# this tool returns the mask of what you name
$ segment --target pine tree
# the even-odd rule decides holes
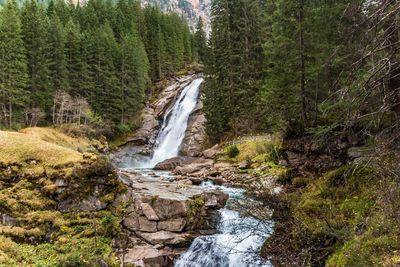
[[[46,40],[49,23],[43,6],[38,4],[33,0],[26,2],[22,9],[21,19],[22,25],[22,33],[27,57],[29,77],[28,88],[30,92],[30,107],[32,108],[36,107],[45,110],[49,109],[50,102],[48,101],[51,97],[50,79],[48,65],[48,45]]]
[[[199,17],[198,22],[196,26],[196,31],[194,35],[194,39],[195,55],[197,59],[200,63],[204,63],[205,61],[207,46],[207,40],[206,35],[204,31],[204,25],[203,21],[201,17]]]
[[[132,32],[123,38],[121,46],[121,52],[119,76],[120,84],[120,96],[122,104],[121,109],[121,118],[120,123],[124,124],[130,121],[130,119],[134,118],[143,107],[145,100],[145,90],[149,80],[148,74],[149,68],[149,64],[144,46],[136,30],[136,26],[134,24]]]
[[[152,80],[158,80],[164,78],[163,67],[164,60],[163,55],[165,54],[164,49],[164,41],[163,34],[161,30],[161,14],[160,10],[156,7],[149,6],[145,8],[145,19],[147,32],[145,41],[145,45],[149,60],[151,68],[151,76]]]
[[[64,28],[57,14],[53,14],[50,21],[50,25],[48,34],[49,56],[49,68],[51,76],[51,82],[53,91],[61,90],[66,92],[69,90],[67,69],[65,55],[65,37]]]
[[[231,53],[230,31],[228,1],[226,0],[216,0],[212,2],[211,10],[212,14],[212,32],[210,38],[210,52],[206,67],[207,73],[204,94],[205,94],[204,107],[207,123],[206,127],[208,135],[212,142],[218,142],[223,135],[229,130],[228,126],[232,104],[231,99],[231,88],[232,84],[229,72]]]
[[[28,77],[26,56],[21,31],[21,23],[19,18],[17,5],[14,0],[8,0],[5,5],[4,8],[0,10],[0,92],[1,114],[0,116],[2,125],[6,127],[12,127],[16,110],[13,108],[19,108],[25,105],[28,94],[26,90],[26,85]]]
[[[89,52],[89,61],[90,70],[92,74],[91,78],[93,82],[91,92],[90,104],[94,107],[95,111],[99,114],[106,120],[113,122],[119,121],[120,117],[121,101],[115,64],[116,57],[119,49],[112,30],[110,24],[106,23],[105,25],[91,33]]]
[[[82,58],[81,39],[82,37],[79,29],[77,25],[70,19],[65,27],[65,57],[67,73],[69,89],[69,93],[73,96],[81,96],[83,92],[82,93],[81,86],[81,79],[80,79],[84,62]]]

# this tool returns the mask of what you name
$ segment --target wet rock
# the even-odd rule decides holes
[[[188,127],[186,131],[184,139],[181,146],[181,153],[188,156],[197,157],[201,155],[202,148],[204,144],[206,137],[205,125],[206,119],[204,114],[202,110],[203,109],[203,105],[200,99],[195,108],[192,112],[189,118],[188,123]]]
[[[200,185],[204,180],[203,178],[197,177],[189,177],[189,178],[193,185]]]
[[[139,145],[143,145],[147,144],[147,143],[155,131],[159,126],[159,122],[156,117],[154,109],[150,107],[146,107],[144,111],[143,122],[142,126],[136,133],[134,137],[127,141],[134,144]]]
[[[205,159],[199,159],[190,164],[182,166],[179,166],[173,171],[177,174],[190,174],[201,171],[202,169],[207,168],[211,168],[213,164],[213,160]]]
[[[211,181],[215,184],[218,185],[222,185],[227,182],[226,181],[223,177],[219,176],[221,177],[210,177],[207,179]]]

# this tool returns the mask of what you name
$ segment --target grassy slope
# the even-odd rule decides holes
[[[6,214],[12,216],[17,222],[17,226],[10,226],[0,225],[0,266],[78,266],[77,264],[89,265],[96,261],[106,261],[112,266],[115,262],[115,257],[112,251],[110,238],[118,227],[117,219],[109,212],[105,211],[89,214],[81,212],[62,213],[56,210],[57,198],[55,180],[61,178],[72,183],[79,185],[80,192],[91,191],[87,186],[94,187],[83,176],[76,177],[77,170],[91,169],[95,166],[100,169],[109,168],[108,165],[99,165],[100,159],[93,154],[79,152],[91,149],[91,141],[85,138],[72,138],[55,129],[47,128],[31,128],[22,130],[21,133],[0,131],[0,214]]]

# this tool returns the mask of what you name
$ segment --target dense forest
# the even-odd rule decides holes
[[[212,4],[212,33],[210,39],[209,61],[207,65],[208,78],[206,94],[209,135],[219,140],[225,135],[261,132],[267,130],[293,130],[300,134],[306,131],[318,131],[338,127],[349,127],[359,124],[363,126],[377,126],[398,115],[398,103],[399,65],[398,61],[399,37],[399,22],[398,11],[399,5],[397,1],[383,1],[373,2],[361,0],[355,1],[290,1],[286,0],[270,1],[237,1],[215,0]],[[366,125],[365,121],[377,121],[372,125]]]
[[[9,0],[0,12],[0,83],[1,107],[0,124],[1,128],[18,128],[26,126],[72,123],[91,123],[110,132],[127,132],[134,126],[134,120],[145,105],[147,89],[151,88],[151,83],[172,75],[194,61],[197,54],[193,35],[189,30],[187,23],[176,14],[163,14],[156,6],[141,7],[140,2],[132,0],[122,0],[117,2],[93,0],[84,5],[73,5],[61,0],[51,1],[48,5],[40,4],[33,0],[19,5],[14,1]]]
[[[279,133],[284,143],[272,149],[276,165],[289,167],[289,172],[277,179],[285,186],[286,193],[278,197],[265,196],[264,200],[275,209],[276,223],[273,236],[265,243],[263,252],[266,257],[272,257],[275,266],[397,266],[399,262],[399,205],[400,187],[398,159],[400,101],[400,2],[391,0],[375,1],[360,0],[344,1],[277,0],[273,1],[245,0],[213,0],[212,5],[212,28],[206,62],[205,105],[208,136],[215,143],[248,134]]]

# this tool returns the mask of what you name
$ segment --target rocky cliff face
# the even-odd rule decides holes
[[[154,4],[159,5],[161,9],[165,12],[174,12],[184,16],[188,21],[190,28],[194,29],[199,17],[202,17],[205,25],[205,30],[208,34],[211,29],[210,14],[211,0],[142,0],[142,4],[145,5],[150,4]]]

